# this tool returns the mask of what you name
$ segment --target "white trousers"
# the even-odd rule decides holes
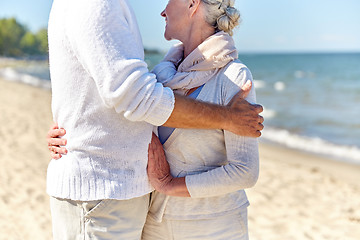
[[[143,233],[142,240],[248,240],[247,208],[248,207],[243,207],[227,215],[211,219],[191,220],[175,220],[163,219],[161,223],[156,222],[152,217],[148,216]]]
[[[133,240],[137,240],[141,239],[141,234],[145,223],[149,205],[149,194],[141,197],[128,200],[112,200],[110,199],[94,201],[74,201],[67,199],[60,199],[51,197],[50,202],[52,218],[54,240],[112,240],[116,239]]]

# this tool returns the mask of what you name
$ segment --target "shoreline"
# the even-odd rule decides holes
[[[256,186],[246,191],[250,202],[249,213],[249,226],[250,240],[267,240],[292,239],[296,240],[311,239],[320,240],[339,239],[356,240],[360,235],[360,166],[345,162],[337,161],[321,156],[280,146],[276,144],[260,142],[260,176]],[[0,171],[0,210],[4,216],[0,219],[0,239],[51,239],[51,222],[49,206],[49,198],[45,191],[47,165],[50,159],[46,144],[45,136],[52,121],[50,105],[51,97],[51,91],[15,82],[7,81],[0,78],[0,139],[2,143],[0,147],[0,163],[3,167]]]
[[[353,162],[347,160],[343,161],[337,157],[331,156],[298,149],[289,147],[274,142],[266,141],[260,141],[258,146],[267,153],[271,151],[281,151],[283,155],[295,157],[295,162],[301,161],[301,164],[309,167],[313,167],[320,168],[325,171],[329,174],[346,179],[346,181],[358,183],[360,187],[360,164]],[[338,171],[338,168],[342,168],[346,170],[349,174],[344,174],[344,171]],[[282,162],[287,160],[280,158],[279,161]],[[275,159],[275,156],[270,156]],[[316,159],[315,162],[311,160]]]

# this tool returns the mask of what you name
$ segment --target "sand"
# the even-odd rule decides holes
[[[262,144],[260,148],[260,177],[255,187],[247,191],[251,205],[249,209],[249,227],[252,240],[265,240],[302,240],[306,239],[321,240],[360,240],[360,170],[359,166],[350,165],[328,159],[275,146]]]
[[[345,240],[360,239],[360,166],[351,165],[280,147],[262,143],[260,147],[261,170],[259,181],[255,187],[247,191],[251,204],[249,210],[249,222],[250,240],[295,240],[299,239],[330,240]],[[46,169],[50,158],[47,149],[45,137],[51,123],[50,101],[51,97],[49,91],[17,83],[0,80],[0,213],[0,240],[40,240],[51,239],[51,222],[49,206],[49,198],[45,192],[46,180]]]
[[[50,98],[50,92],[47,90],[40,89],[18,83],[7,82],[0,80],[0,184],[0,240],[14,240],[21,239],[32,240],[51,239],[51,224],[49,210],[49,199],[45,192],[45,178],[47,165],[50,157],[47,148],[45,137],[51,123]]]

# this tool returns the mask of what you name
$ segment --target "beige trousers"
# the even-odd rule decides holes
[[[112,240],[116,239],[133,240],[137,240],[141,239],[141,235],[148,211],[149,203],[149,194],[141,197],[128,200],[112,200],[110,199],[94,201],[74,201],[66,199],[60,199],[51,197],[50,202],[52,218],[54,240]]]
[[[143,233],[142,240],[248,240],[247,210],[247,206],[234,211],[230,214],[212,219],[190,220],[169,220],[165,219],[160,223],[156,222],[152,217],[148,216]]]

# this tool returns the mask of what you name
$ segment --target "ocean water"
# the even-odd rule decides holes
[[[266,120],[263,138],[291,147],[326,155],[339,159],[360,163],[360,54],[281,54],[269,55],[240,55],[240,59],[251,69],[254,78],[258,102],[265,106],[264,116]]]
[[[239,59],[248,66],[252,73],[255,81],[258,102],[264,106],[265,128],[260,141],[268,141],[286,146],[327,156],[339,160],[360,164],[360,54],[338,54],[240,54]],[[9,80],[22,82],[39,87],[50,88],[49,74],[47,62],[38,62],[34,61],[24,66],[0,69],[0,76]],[[163,58],[163,54],[148,54],[145,59],[150,69]]]
[[[16,61],[13,59],[0,58],[0,78],[1,77],[9,81],[21,82],[22,83],[37,87],[49,89],[51,88],[49,65],[47,61]],[[6,67],[1,67],[2,66],[8,66]]]

